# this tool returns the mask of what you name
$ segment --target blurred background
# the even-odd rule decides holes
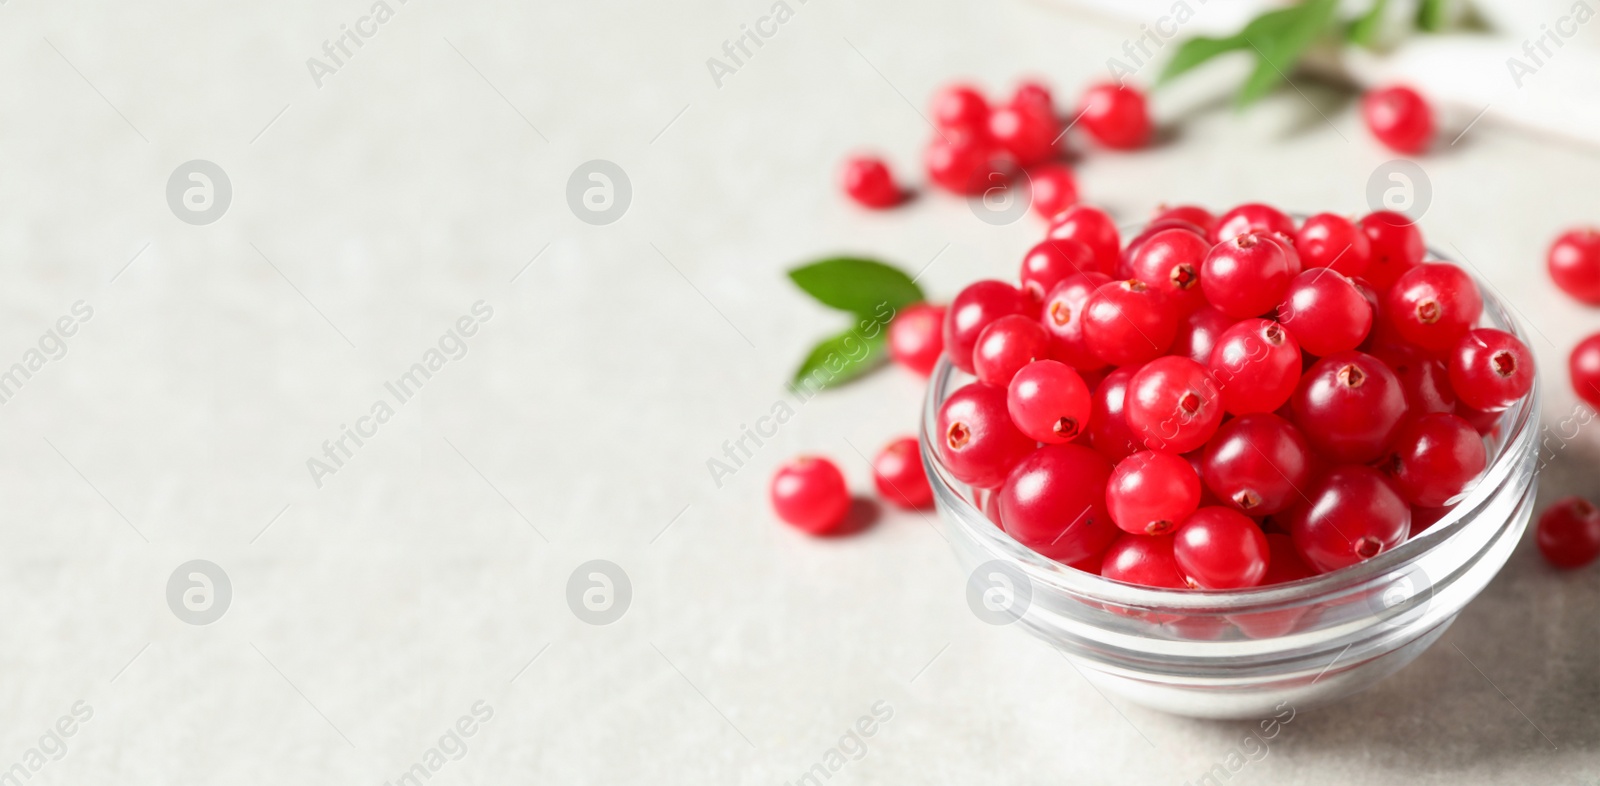
[[[1009,275],[1046,226],[1033,214],[995,224],[958,197],[929,192],[893,212],[864,212],[839,192],[837,167],[849,153],[877,151],[910,186],[920,184],[928,97],[957,78],[1006,95],[1021,78],[1043,79],[1067,107],[1175,2],[837,2],[833,0],[701,0],[656,4],[396,0],[275,3],[0,1],[0,266],[0,365],[23,364],[0,409],[6,632],[0,646],[0,783],[41,783],[799,783],[822,762],[830,783],[1190,783],[1238,755],[1237,783],[1600,783],[1600,572],[1554,573],[1527,544],[1434,649],[1372,691],[1295,717],[1270,741],[1246,742],[1255,724],[1188,721],[1108,699],[1047,646],[968,612],[962,575],[929,515],[882,510],[854,537],[814,540],[776,522],[765,501],[772,468],[799,451],[831,454],[863,496],[871,486],[867,455],[916,427],[923,380],[893,368],[796,405],[783,384],[816,339],[842,326],[784,279],[794,264],[842,251],[877,256],[909,270],[941,302],[974,278]],[[1600,222],[1600,26],[1576,21],[1585,2],[1440,3],[1438,32],[1416,30],[1419,3],[1390,2],[1380,49],[1314,46],[1288,80],[1242,111],[1232,97],[1253,66],[1246,54],[1223,56],[1150,94],[1158,138],[1138,152],[1107,152],[1068,132],[1081,199],[1131,223],[1161,204],[1267,202],[1301,212],[1367,213],[1374,174],[1396,157],[1366,132],[1356,100],[1362,87],[1405,80],[1434,101],[1439,123],[1432,149],[1415,157],[1430,195],[1420,224],[1430,241],[1453,244],[1528,323],[1541,366],[1547,438],[1540,499],[1600,489],[1600,436],[1564,376],[1568,351],[1600,326],[1600,313],[1562,296],[1544,273],[1545,247],[1563,229]],[[1189,0],[1191,19],[1127,80],[1148,89],[1179,39],[1233,32],[1267,4]],[[709,463],[783,401],[794,413],[728,476]],[[572,594],[579,571],[606,573],[615,601],[598,617]],[[596,171],[615,189],[599,211],[581,198]],[[760,43],[732,64],[730,43],[760,25]],[[1534,65],[1528,42],[1561,31]]]

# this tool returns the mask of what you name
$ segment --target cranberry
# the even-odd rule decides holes
[[[1209,211],[1202,207],[1191,205],[1184,205],[1174,206],[1160,205],[1152,219],[1153,224],[1167,219],[1180,220],[1195,226],[1209,239],[1212,229],[1216,222],[1216,217]]]
[[[1585,401],[1595,408],[1600,410],[1600,332],[1586,338],[1575,347],[1569,359],[1569,368],[1572,385],[1579,398]]]
[[[902,200],[902,191],[894,181],[888,167],[880,158],[869,156],[856,156],[846,160],[842,175],[842,184],[847,195],[860,204],[868,208],[881,209],[892,207]]]
[[[1577,300],[1592,305],[1600,305],[1600,230],[1587,227],[1571,230],[1559,236],[1549,249],[1547,259],[1549,272],[1558,287]]]
[[[1374,313],[1364,294],[1352,280],[1337,272],[1320,268],[1306,270],[1292,280],[1284,300],[1278,307],[1279,320],[1295,339],[1301,348],[1313,355],[1322,356],[1355,349],[1365,340],[1371,329]]]
[[[1089,389],[1078,373],[1069,366],[1053,360],[1040,360],[1024,366],[1011,380],[1007,393],[1007,407],[1012,421],[1027,436],[1040,442],[1055,444],[1070,443],[1086,432],[1090,422],[1091,398]]]
[[[1445,518],[1455,507],[1432,508],[1412,506],[1412,520],[1407,539],[1415,538]]]
[[[1410,530],[1410,508],[1381,473],[1363,465],[1345,465],[1332,470],[1309,489],[1308,500],[1289,510],[1287,524],[1296,547],[1309,564],[1324,573],[1371,558],[1401,543]]]
[[[1367,354],[1352,351],[1337,353],[1320,359],[1304,375],[1291,400],[1293,419],[1314,449],[1336,462],[1363,463],[1375,460],[1389,443],[1405,415],[1406,403],[1399,379],[1384,363]]]
[[[1131,260],[1153,236],[1169,230],[1180,230],[1191,233],[1207,241],[1207,249],[1209,249],[1209,241],[1206,232],[1196,225],[1179,219],[1161,219],[1147,224],[1140,233],[1127,243],[1119,258],[1118,277],[1124,278],[1133,277],[1132,273]]]
[[[1145,362],[1163,354],[1176,337],[1179,316],[1171,310],[1165,297],[1157,290],[1137,280],[1105,283],[1096,289],[1084,306],[1083,329],[1086,347],[1105,363],[1123,365]]]
[[[1359,220],[1359,227],[1370,242],[1371,254],[1370,263],[1361,275],[1379,292],[1385,292],[1406,271],[1420,263],[1426,252],[1422,236],[1412,220],[1404,215],[1389,211],[1377,211]]]
[[[1583,498],[1573,496],[1556,501],[1540,516],[1536,530],[1536,543],[1543,557],[1555,567],[1569,569],[1584,566],[1600,556],[1600,510]]]
[[[1455,407],[1453,413],[1473,426],[1481,436],[1491,437],[1499,432],[1499,423],[1502,412],[1485,412],[1463,405],[1458,402]]]
[[[1230,327],[1219,337],[1209,362],[1209,367],[1216,384],[1221,391],[1223,408],[1229,413],[1237,415],[1278,410],[1293,394],[1301,374],[1302,361],[1300,349],[1294,338],[1279,324],[1270,320],[1252,318],[1243,320]]]
[[[1276,532],[1266,532],[1265,537],[1268,553],[1267,569],[1257,586],[1266,587],[1300,580],[1316,575],[1316,571],[1307,564],[1295,547],[1292,538],[1285,534]],[[1309,610],[1305,607],[1291,607],[1269,611],[1232,615],[1228,617],[1247,636],[1254,639],[1269,639],[1286,635],[1294,631],[1298,623]]]
[[[1471,277],[1454,265],[1446,263],[1425,263],[1412,268],[1401,275],[1387,293],[1384,314],[1404,340],[1435,353],[1448,349],[1476,322],[1482,311],[1482,302],[1477,286]]]
[[[1113,521],[1125,532],[1141,535],[1161,535],[1169,533],[1193,513],[1200,503],[1201,484],[1194,470],[1186,459],[1169,453],[1143,450],[1118,462],[1111,474],[1106,493],[1107,507]]]
[[[1005,531],[1022,544],[1047,557],[1066,563],[1077,563],[1102,553],[1116,537],[1118,530],[1111,522],[1104,506],[1106,484],[1112,466],[1097,453],[1083,445],[1046,445],[1035,451],[1019,464],[999,492],[999,508]]]
[[[1011,106],[1026,107],[1054,115],[1055,111],[1052,94],[1049,88],[1040,82],[1033,80],[1024,80],[1017,87],[1011,100]]]
[[[874,482],[880,496],[897,506],[908,509],[925,508],[932,503],[933,494],[922,463],[917,440],[912,437],[902,437],[887,444],[873,461]]]
[[[975,133],[981,133],[987,128],[989,112],[988,102],[976,88],[963,84],[952,84],[936,93],[932,105],[932,115],[935,125],[942,129]]]
[[[1014,105],[996,109],[991,112],[988,119],[988,135],[1021,165],[1025,167],[1043,163],[1058,156],[1057,141],[1061,132],[1057,119],[1050,113],[1028,105]]]
[[[1209,365],[1212,352],[1221,334],[1238,321],[1208,305],[1189,314],[1179,326],[1177,335],[1169,350],[1169,354],[1190,358],[1203,365]]]
[[[845,479],[837,466],[825,458],[810,456],[799,456],[780,466],[772,479],[769,492],[772,506],[779,518],[799,529],[811,534],[825,534],[836,530],[845,518],[851,503]]]
[[[1356,224],[1349,219],[1330,213],[1320,213],[1307,219],[1294,237],[1294,245],[1301,256],[1305,268],[1327,268],[1347,276],[1361,276],[1370,262],[1371,246],[1366,234],[1358,230]]]
[[[1187,358],[1168,356],[1155,359],[1141,367],[1129,382],[1124,406],[1129,428],[1151,449],[1185,454],[1202,446],[1216,431],[1223,415],[1219,392],[1207,368]]]
[[[953,364],[965,372],[974,373],[973,350],[983,329],[1001,317],[1013,314],[1030,314],[1031,310],[1027,297],[1018,289],[1000,281],[982,280],[969,285],[959,293],[947,309],[943,329],[943,346]]]
[[[1419,94],[1408,87],[1393,86],[1366,92],[1362,100],[1362,112],[1367,127],[1379,141],[1392,150],[1404,154],[1422,153],[1428,146],[1434,133],[1434,123],[1431,108]]]
[[[1127,422],[1125,408],[1127,386],[1140,367],[1135,366],[1125,366],[1110,373],[1093,391],[1090,424],[1090,442],[1094,449],[1113,462],[1118,462],[1143,448],[1142,440],[1136,436]]]
[[[938,419],[939,453],[949,471],[959,480],[979,488],[992,488],[1000,485],[1011,470],[1035,448],[1035,442],[1016,428],[1008,415],[1005,389],[981,383],[971,383],[952,393],[941,407]]]
[[[1115,273],[1121,252],[1120,235],[1115,224],[1107,214],[1093,207],[1079,204],[1073,206],[1053,217],[1048,237],[1053,239],[1060,238],[1078,240],[1091,248],[1095,254],[1098,272],[1110,275]]]
[[[953,193],[968,195],[982,194],[1007,174],[1007,164],[987,140],[974,135],[951,132],[947,137],[935,137],[925,150],[924,165],[929,179],[935,184]]]
[[[1231,316],[1240,318],[1258,316],[1269,311],[1281,302],[1293,277],[1298,274],[1291,261],[1286,246],[1261,233],[1244,233],[1213,247],[1205,259],[1201,271],[1201,286],[1205,296],[1213,306]]]
[[[1048,163],[1036,166],[1028,171],[1029,192],[1032,208],[1039,216],[1050,219],[1078,202],[1078,191],[1074,174],[1068,165],[1057,163]]]
[[[1052,336],[1051,357],[1081,370],[1097,369],[1107,364],[1089,349],[1084,336],[1084,320],[1085,306],[1095,290],[1111,281],[1109,277],[1096,271],[1069,276],[1054,286],[1046,297],[1043,305],[1041,323]],[[1073,241],[1045,241],[1050,244]]]
[[[1469,331],[1459,339],[1448,360],[1448,377],[1452,387],[1462,403],[1477,410],[1491,412],[1507,409],[1528,393],[1534,383],[1534,365],[1531,353],[1525,344],[1511,334],[1492,328],[1482,328]]]
[[[1145,587],[1173,589],[1185,589],[1189,586],[1180,569],[1173,553],[1173,540],[1172,536],[1154,537],[1123,534],[1103,554],[1101,575],[1105,578]]]
[[[1269,549],[1263,532],[1253,520],[1231,509],[1220,507],[1205,507],[1197,510],[1183,523],[1174,535],[1174,555],[1181,570],[1192,585],[1204,589],[1236,589],[1254,586],[1261,582],[1269,565]]]
[[[1162,292],[1170,304],[1186,315],[1207,304],[1200,284],[1201,268],[1212,246],[1209,242],[1193,232],[1182,229],[1165,229],[1146,239],[1129,257],[1129,271],[1133,277]]]
[[[1088,134],[1101,144],[1109,148],[1125,150],[1136,149],[1143,146],[1151,135],[1151,124],[1144,95],[1136,89],[1107,83],[1091,86],[1083,96],[1078,122]]]
[[[1097,269],[1093,251],[1081,242],[1067,239],[1047,239],[1029,250],[1023,260],[1020,276],[1021,287],[1035,303],[1042,303],[1054,287],[1063,280],[1078,273],[1092,272]]]
[[[1433,413],[1451,413],[1456,411],[1457,398],[1449,383],[1444,363],[1418,348],[1402,343],[1384,343],[1373,348],[1370,353],[1388,365],[1400,380],[1410,415]]]
[[[929,374],[943,350],[943,324],[945,317],[945,307],[926,303],[919,303],[904,308],[891,320],[887,332],[887,341],[889,353],[892,359],[904,367],[924,376]]]
[[[1217,218],[1213,226],[1211,240],[1215,243],[1222,243],[1244,234],[1252,232],[1277,233],[1292,238],[1297,233],[1293,219],[1275,208],[1261,203],[1247,203],[1232,208]]]
[[[1307,440],[1292,424],[1275,414],[1257,413],[1232,419],[1222,425],[1206,446],[1202,461],[1202,474],[1206,487],[1222,502],[1246,514],[1259,517],[1279,513],[1300,500],[1300,494],[1312,478],[1312,458]]]
[[[1487,457],[1483,442],[1475,427],[1453,414],[1429,413],[1413,419],[1404,425],[1396,436],[1390,456],[1384,467],[1394,481],[1394,485],[1410,504],[1422,507],[1440,507],[1467,488],[1486,467]]]
[[[988,325],[981,333],[973,352],[973,361],[976,375],[980,381],[1001,387],[1007,386],[1018,370],[1032,362],[1047,357],[1052,337],[1038,321],[1026,316],[1013,314],[1001,317]]]

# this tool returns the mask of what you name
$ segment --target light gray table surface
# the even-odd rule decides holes
[[[864,453],[915,427],[921,383],[895,368],[808,401],[719,488],[706,463],[785,395],[781,383],[813,341],[842,325],[785,281],[786,267],[839,250],[877,255],[914,269],[939,300],[978,276],[1007,276],[1043,226],[1032,216],[1001,227],[978,221],[964,202],[936,194],[885,215],[858,211],[837,194],[835,165],[851,149],[876,149],[916,180],[927,95],[954,76],[1007,90],[1019,75],[1042,74],[1069,99],[1135,31],[1023,3],[805,1],[718,87],[705,62],[773,9],[771,3],[390,3],[381,25],[367,3],[128,3],[0,1],[0,364],[19,363],[78,301],[93,312],[0,408],[4,635],[0,635],[0,774],[20,763],[33,784],[385,783],[431,761],[428,783],[786,783],[824,759],[863,714],[892,714],[828,783],[1185,783],[1227,758],[1251,725],[1174,718],[1104,697],[1041,643],[973,618],[951,550],[919,515],[890,512],[855,538],[811,540],[774,521],[764,499],[773,466],[800,451],[831,454],[863,495],[871,488]],[[1441,641],[1414,664],[1364,695],[1298,716],[1231,783],[1600,783],[1600,570],[1558,575],[1541,563],[1529,540]],[[1224,206],[1257,198],[1304,211],[1365,212],[1368,175],[1389,157],[1366,136],[1348,96],[1304,82],[1236,115],[1220,95],[1239,70],[1226,65],[1158,99],[1163,141],[1134,155],[1087,151],[1076,164],[1085,198],[1133,221],[1164,201]],[[1564,356],[1600,316],[1561,297],[1542,271],[1544,246],[1564,226],[1600,222],[1600,154],[1507,132],[1490,112],[1451,146],[1471,117],[1448,118],[1438,151],[1422,160],[1434,192],[1425,232],[1456,247],[1527,318],[1543,368],[1545,421],[1553,426],[1574,413]],[[568,608],[568,576],[594,558],[623,567],[632,602],[616,623],[588,626]],[[633,192],[620,221],[591,226],[568,206],[568,176],[594,158],[619,165]],[[169,576],[195,558],[228,576],[232,600],[213,623],[189,625],[168,605]],[[191,226],[167,200],[168,178],[194,159],[216,163],[232,188],[220,220]],[[1541,500],[1600,487],[1600,431],[1590,425],[1551,451]],[[385,387],[439,347],[452,356],[403,404]],[[368,436],[318,479],[306,465],[349,426]],[[308,65],[344,27],[372,32],[315,79]],[[481,300],[471,336],[441,340]],[[382,401],[393,418],[361,421]]]

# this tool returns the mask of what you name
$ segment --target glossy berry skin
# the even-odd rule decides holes
[[[1550,247],[1547,256],[1547,264],[1550,275],[1559,288],[1575,299],[1590,305],[1600,305],[1600,229],[1585,227],[1567,231],[1558,237]]]
[[[1027,171],[1029,194],[1033,211],[1047,220],[1078,203],[1079,194],[1074,174],[1067,165],[1058,163],[1047,163],[1035,166]]]
[[[1426,251],[1421,233],[1412,220],[1404,215],[1389,211],[1377,211],[1361,219],[1358,226],[1369,241],[1371,254],[1368,266],[1361,275],[1379,294],[1385,292],[1406,271],[1422,262]]]
[[[979,488],[994,488],[1004,482],[1008,473],[1035,448],[1035,442],[1016,428],[1007,412],[1006,389],[980,383],[971,383],[951,394],[941,407],[938,419],[939,454],[948,470],[959,480]]]
[[[1461,269],[1449,263],[1424,263],[1412,268],[1401,275],[1387,293],[1383,312],[1402,339],[1431,352],[1441,352],[1453,346],[1481,315],[1483,303],[1475,282]]]
[[[1392,478],[1395,487],[1411,505],[1430,508],[1441,507],[1472,484],[1487,466],[1487,454],[1481,437],[1472,425],[1453,414],[1431,413],[1409,420],[1397,434],[1389,457],[1382,467]]]
[[[1353,351],[1333,354],[1318,360],[1304,375],[1291,400],[1294,423],[1317,453],[1339,463],[1367,463],[1379,458],[1391,441],[1406,413],[1406,402],[1400,381],[1386,365],[1373,356]]]
[[[1230,316],[1241,318],[1258,316],[1268,312],[1281,302],[1292,279],[1299,271],[1289,257],[1286,246],[1260,233],[1246,233],[1215,245],[1205,258],[1201,272],[1201,286],[1205,296],[1212,306]]]
[[[1571,383],[1577,395],[1591,406],[1600,410],[1600,332],[1586,338],[1575,347],[1569,359],[1569,368]]]
[[[1026,107],[1051,114],[1055,114],[1052,94],[1049,88],[1039,81],[1031,80],[1024,80],[1018,84],[1009,105],[1016,107]]]
[[[1080,204],[1071,207],[1052,218],[1048,237],[1078,240],[1086,245],[1094,252],[1098,271],[1107,275],[1114,275],[1121,256],[1121,244],[1119,231],[1110,217],[1100,209]]]
[[[1562,499],[1552,504],[1539,518],[1536,530],[1536,542],[1541,555],[1553,566],[1564,569],[1578,568],[1593,562],[1600,554],[1600,510],[1583,498],[1574,496]]]
[[[953,133],[944,137],[934,136],[924,153],[924,167],[930,181],[949,192],[962,195],[979,195],[1005,179],[1007,164],[988,140],[974,135]]]
[[[1430,413],[1453,413],[1457,407],[1457,398],[1449,383],[1445,364],[1421,349],[1402,343],[1385,343],[1372,348],[1370,353],[1388,365],[1400,380],[1406,401],[1408,417]]]
[[[1169,354],[1189,358],[1203,365],[1209,365],[1212,352],[1221,334],[1239,321],[1207,305],[1191,313],[1180,323],[1177,335],[1169,350]]]
[[[1150,221],[1156,223],[1167,219],[1180,220],[1197,227],[1208,239],[1217,219],[1211,212],[1202,207],[1193,205],[1184,205],[1174,206],[1160,205]]]
[[[958,294],[947,309],[943,329],[943,343],[945,351],[955,366],[969,373],[974,373],[973,350],[983,329],[996,320],[1006,315],[1031,313],[1030,305],[1025,295],[1018,289],[1001,281],[982,280],[969,285]]]
[[[917,440],[911,437],[904,437],[892,441],[882,449],[873,461],[874,483],[881,497],[892,504],[905,509],[927,508],[932,502],[933,494],[922,463]]]
[[[1047,239],[1032,247],[1024,257],[1020,273],[1021,289],[1036,303],[1042,303],[1054,287],[1066,278],[1081,273],[1097,271],[1094,252],[1081,242],[1068,239]]]
[[[1097,272],[1089,272],[1068,277],[1054,286],[1045,298],[1041,312],[1041,323],[1052,336],[1051,357],[1080,370],[1093,370],[1107,365],[1089,348],[1084,335],[1084,321],[1085,307],[1089,299],[1099,287],[1111,282],[1110,277]]]
[[[1350,277],[1362,275],[1370,262],[1371,245],[1365,233],[1361,232],[1353,221],[1335,214],[1321,213],[1308,218],[1294,236],[1294,244],[1301,257],[1304,269],[1326,268]]]
[[[990,108],[982,93],[972,86],[963,84],[952,84],[935,93],[932,104],[932,120],[940,129],[979,133],[986,132]]]
[[[1269,413],[1257,413],[1232,419],[1223,424],[1206,446],[1201,462],[1201,470],[1206,488],[1222,503],[1247,515],[1258,517],[1279,513],[1301,500],[1300,493],[1309,485],[1313,472],[1313,462],[1309,445],[1297,428],[1279,416]]]
[[[1212,244],[1193,232],[1177,228],[1163,230],[1147,238],[1129,258],[1129,272],[1131,276],[1162,292],[1171,305],[1186,315],[1207,304],[1200,283],[1201,268]]]
[[[1330,269],[1316,268],[1305,270],[1292,280],[1284,299],[1277,310],[1279,320],[1306,352],[1320,357],[1338,352],[1356,349],[1366,339],[1371,329],[1375,311],[1354,281]]]
[[[1037,320],[1026,316],[1013,314],[996,319],[982,331],[973,352],[975,374],[980,381],[1003,388],[1008,385],[1019,369],[1035,361],[1047,358],[1052,338]]]
[[[1301,375],[1302,361],[1300,348],[1294,338],[1279,323],[1264,319],[1249,318],[1229,327],[1219,338],[1208,365],[1216,385],[1220,389],[1224,411],[1237,415],[1278,410],[1291,398]]]
[[[1112,462],[1119,462],[1128,456],[1143,449],[1142,439],[1136,436],[1127,422],[1125,408],[1127,387],[1138,370],[1138,366],[1126,366],[1110,373],[1093,391],[1089,434],[1092,447]]]
[[[824,458],[811,456],[799,456],[780,466],[772,479],[769,490],[770,502],[779,518],[800,530],[815,535],[827,534],[837,529],[844,520],[851,504],[848,488],[841,472],[832,462]]]
[[[1469,331],[1461,337],[1448,358],[1448,378],[1461,403],[1474,409],[1486,412],[1502,411],[1514,404],[1531,390],[1535,373],[1533,358],[1527,346],[1513,335],[1494,328],[1480,328]]]
[[[1173,553],[1173,540],[1171,536],[1156,537],[1129,535],[1123,534],[1104,553],[1101,570],[1101,577],[1139,586],[1168,589],[1187,589],[1189,585],[1179,568]]]
[[[1158,536],[1170,533],[1196,510],[1200,503],[1201,489],[1199,478],[1187,460],[1174,454],[1154,451],[1143,451],[1134,454],[1117,463],[1111,474],[1106,491],[1107,507],[1113,521],[1121,530],[1130,534]]]
[[[1054,360],[1040,360],[1023,367],[1011,380],[1007,392],[1007,408],[1013,423],[1029,438],[1049,444],[1062,444],[1074,441],[1087,432],[1092,407],[1090,391],[1080,375],[1069,366]]]
[[[1275,208],[1261,203],[1247,203],[1235,207],[1219,216],[1213,226],[1211,240],[1215,243],[1222,243],[1249,232],[1277,233],[1293,239],[1297,233],[1293,219]]]
[[[1203,240],[1207,240],[1207,234],[1197,225],[1177,219],[1161,219],[1147,224],[1141,232],[1128,242],[1122,252],[1119,262],[1119,278],[1133,277],[1131,261],[1148,241],[1156,235],[1169,230],[1180,230],[1194,234]]]
[[[1269,563],[1269,548],[1263,532],[1252,519],[1231,509],[1222,507],[1205,507],[1197,510],[1180,526],[1174,536],[1174,555],[1180,569],[1191,584],[1197,588],[1218,590],[1247,588],[1258,585],[1265,576]]]
[[[1135,279],[1106,283],[1097,288],[1084,305],[1083,328],[1086,346],[1095,356],[1112,365],[1126,365],[1145,362],[1164,354],[1177,334],[1179,315],[1172,310],[1165,297],[1157,290]]]
[[[842,186],[848,196],[862,206],[873,209],[885,209],[900,204],[903,194],[899,186],[895,183],[888,167],[880,158],[869,156],[857,156],[846,160],[841,176]]]
[[[1366,126],[1377,139],[1388,148],[1402,154],[1417,154],[1427,149],[1434,133],[1434,123],[1432,109],[1418,93],[1410,88],[1401,86],[1393,86],[1369,91],[1362,98],[1362,113]]]
[[[919,303],[904,308],[890,321],[887,334],[887,343],[890,356],[898,364],[923,376],[928,376],[943,351],[943,327],[946,311],[943,306],[924,303]]]
[[[1204,445],[1217,430],[1224,412],[1219,391],[1206,368],[1186,358],[1165,356],[1144,364],[1128,383],[1124,406],[1129,428],[1149,449],[1177,453],[1187,453]]]
[[[1102,146],[1120,150],[1131,150],[1143,147],[1151,135],[1151,124],[1144,94],[1133,88],[1107,83],[1093,85],[1084,93],[1077,124]]]
[[[1383,475],[1370,467],[1359,465],[1344,465],[1331,470],[1307,490],[1308,502],[1300,503],[1287,514],[1287,526],[1298,550],[1311,566],[1323,573],[1355,564],[1399,545],[1409,533],[1411,515],[1410,508]]]
[[[988,131],[990,139],[1009,153],[1017,163],[1024,167],[1030,167],[1056,158],[1059,154],[1056,141],[1061,136],[1058,120],[1051,113],[1026,105],[1011,105],[992,110],[988,118]]]
[[[999,492],[999,510],[1005,531],[1022,544],[1047,557],[1066,563],[1077,563],[1102,553],[1118,534],[1105,509],[1105,489],[1112,467],[1104,458],[1089,448],[1069,444],[1044,446],[1035,451],[1019,464]]]
[[[1265,536],[1268,552],[1268,562],[1267,569],[1257,586],[1265,587],[1297,581],[1316,575],[1316,571],[1309,566],[1301,556],[1288,535],[1276,532],[1266,532]],[[1310,610],[1305,607],[1289,607],[1269,611],[1232,615],[1228,617],[1245,635],[1253,639],[1267,639],[1279,637],[1294,632],[1299,622]]]

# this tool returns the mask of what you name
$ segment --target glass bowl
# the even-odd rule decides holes
[[[1079,571],[1035,553],[1008,536],[983,513],[982,497],[953,478],[934,451],[938,411],[946,396],[972,379],[942,359],[930,378],[921,427],[921,453],[945,533],[968,577],[968,603],[980,618],[993,624],[1015,624],[1061,651],[1091,682],[1138,704],[1180,715],[1217,718],[1266,718],[1287,707],[1304,708],[1358,692],[1406,665],[1433,643],[1504,565],[1527,525],[1534,504],[1538,422],[1538,383],[1522,401],[1500,415],[1495,433],[1487,439],[1490,464],[1476,486],[1460,495],[1448,514],[1400,546],[1354,566],[1291,583],[1234,591],[1181,591],[1134,586]],[[1479,325],[1510,331],[1527,344],[1527,338],[1494,292],[1479,281],[1485,308]]]

